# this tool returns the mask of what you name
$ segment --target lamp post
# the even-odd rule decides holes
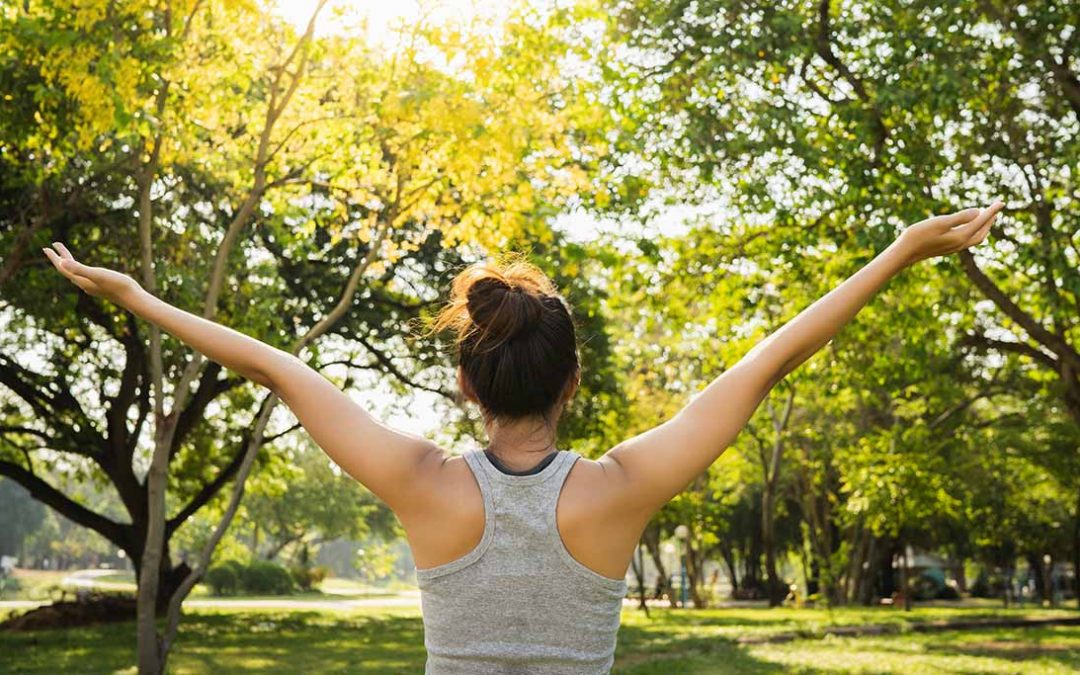
[[[681,553],[680,557],[681,573],[680,577],[681,597],[680,607],[686,608],[687,599],[687,571],[686,567],[687,543],[689,535],[689,529],[686,525],[682,524],[675,528],[675,536],[681,543]]]

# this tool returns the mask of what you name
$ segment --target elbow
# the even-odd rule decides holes
[[[295,368],[306,366],[294,355],[279,349],[275,349],[274,354],[263,363],[258,364],[256,371],[250,378],[255,382],[270,389],[278,398],[283,398],[284,385],[295,376]]]
[[[774,358],[770,358],[767,353],[755,353],[751,351],[746,354],[737,366],[742,366],[746,368],[764,389],[766,393],[774,387],[781,381],[796,367],[798,362],[794,360],[780,361]]]

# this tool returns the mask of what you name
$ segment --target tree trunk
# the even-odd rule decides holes
[[[646,585],[643,554],[644,544],[640,540],[630,564],[639,588],[639,609],[644,610],[648,617],[648,606],[646,602]]]
[[[1050,585],[1047,578],[1046,567],[1041,556],[1036,553],[1029,553],[1025,556],[1034,579],[1036,587],[1036,592],[1043,604],[1049,605],[1051,601],[1050,592]]]
[[[645,542],[646,548],[658,572],[657,597],[661,597],[666,592],[669,598],[671,608],[677,608],[677,600],[669,580],[669,576],[664,566],[660,549],[659,534],[659,527],[655,525],[649,525],[643,534],[642,540]]]
[[[765,568],[767,583],[767,596],[770,608],[781,604],[785,594],[781,592],[782,582],[777,571],[776,556],[776,547],[774,539],[774,519],[773,515],[774,503],[774,486],[766,483],[762,499],[762,544],[765,556]]]
[[[955,572],[957,584],[957,589],[959,593],[964,594],[968,593],[965,565],[965,559],[960,558],[956,566],[956,572]]]
[[[690,545],[693,540],[693,531],[687,539],[685,552],[686,568],[686,582],[688,586],[690,596],[695,608],[706,608],[708,604],[708,597],[704,594],[703,583],[703,557],[700,550]]]
[[[784,433],[791,416],[795,392],[794,387],[788,385],[788,392],[783,410],[778,413],[771,404],[766,404],[772,420],[773,441],[768,458],[764,442],[758,440],[764,478],[762,497],[762,541],[765,557],[765,569],[767,577],[767,596],[770,608],[782,604],[788,590],[777,569],[775,533],[775,504],[778,481],[785,442]]]
[[[1010,562],[1006,568],[1005,586],[1003,596],[1003,606],[1007,609],[1010,605],[1010,598],[1013,591],[1014,569]]]
[[[737,568],[734,556],[734,547],[724,547],[721,551],[721,556],[729,570],[732,593],[732,598],[735,598],[739,580],[738,577]]]
[[[1077,608],[1080,609],[1080,487],[1077,488],[1077,499],[1075,511],[1073,537],[1072,548],[1074,589]]]
[[[901,543],[900,553],[901,557],[901,592],[905,611],[911,611],[912,607],[911,590],[909,576],[908,545]]]

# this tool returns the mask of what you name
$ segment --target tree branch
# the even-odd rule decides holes
[[[820,0],[818,11],[819,21],[819,28],[815,43],[817,53],[840,74],[843,79],[852,87],[859,99],[867,105],[874,119],[874,130],[876,138],[874,149],[874,164],[880,159],[881,152],[889,134],[889,130],[875,102],[863,83],[840,59],[835,53],[832,48],[831,18],[829,13],[831,0]]]
[[[96,531],[118,547],[126,549],[128,545],[127,526],[111,520],[74,501],[36,475],[31,471],[12,462],[0,461],[0,475],[10,478],[25,488],[37,500],[47,505],[71,521]]]
[[[979,268],[970,250],[962,250],[958,254],[966,274],[973,284],[1007,316],[1024,329],[1031,338],[1053,353],[1060,359],[1070,364],[1074,370],[1080,370],[1080,355],[1064,338],[1049,331],[1016,304]]]
[[[960,343],[987,350],[1007,351],[1027,356],[1056,372],[1058,371],[1058,362],[1050,355],[1033,346],[1019,342],[1014,342],[991,339],[981,335],[968,335]]]

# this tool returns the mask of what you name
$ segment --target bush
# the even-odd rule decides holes
[[[241,565],[234,561],[227,561],[219,565],[211,568],[207,571],[205,579],[210,586],[214,595],[224,596],[229,595],[234,595],[238,592],[240,584],[240,578],[236,568],[242,569]]]
[[[293,579],[284,567],[269,561],[256,560],[244,567],[240,577],[240,585],[245,592],[255,594],[282,595],[291,593],[293,589]]]
[[[304,591],[311,591],[318,585],[322,583],[329,574],[330,570],[326,567],[319,566],[315,567],[294,566],[289,570],[297,586]]]
[[[946,585],[937,593],[936,599],[943,600],[957,600],[961,599],[958,589],[950,585]]]
[[[21,588],[20,580],[12,576],[10,577],[0,577],[0,598],[3,598],[4,596],[17,593]]]
[[[234,595],[238,593],[266,595],[282,595],[292,593],[294,586],[293,579],[288,570],[281,566],[272,562],[259,560],[246,564],[233,560],[228,560],[209,569],[205,578],[212,590],[213,594],[223,596]]]

